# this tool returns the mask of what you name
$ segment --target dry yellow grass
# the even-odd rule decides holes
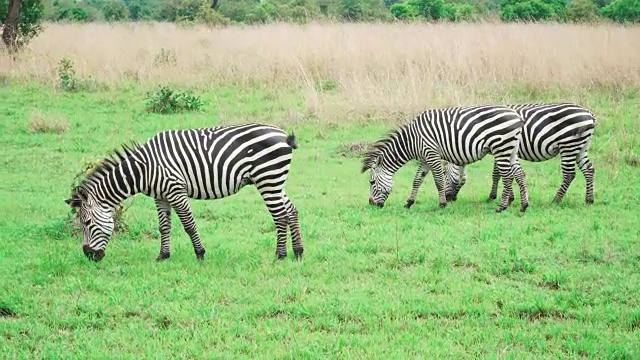
[[[69,128],[68,122],[66,118],[62,115],[56,114],[46,114],[38,110],[35,110],[30,113],[29,120],[27,126],[29,131],[33,133],[62,133],[66,132]]]
[[[640,86],[640,27],[625,27],[612,25],[508,24],[493,23],[477,24],[315,24],[305,25],[275,24],[258,27],[211,29],[203,27],[182,28],[169,23],[154,24],[95,24],[75,25],[47,24],[45,32],[33,41],[28,51],[15,60],[5,55],[0,56],[0,76],[54,80],[59,60],[65,56],[74,61],[78,75],[115,85],[126,78],[146,83],[171,82],[181,85],[214,86],[222,82],[232,82],[244,84],[259,82],[274,86],[298,86],[304,93],[309,111],[318,113],[332,109],[345,113],[413,112],[429,106],[509,100],[508,89],[518,85],[541,90],[559,88],[575,97],[597,87],[620,88]],[[320,80],[337,91],[323,91],[316,86]]]

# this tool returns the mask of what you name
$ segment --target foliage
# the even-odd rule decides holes
[[[202,4],[196,16],[196,21],[199,23],[204,24],[211,27],[224,26],[229,24],[230,20],[219,13],[206,4]]]
[[[476,11],[472,5],[464,3],[450,3],[443,0],[408,0],[404,2],[394,4],[389,8],[394,17],[401,20],[421,17],[427,20],[447,20],[451,21],[470,20],[475,17]]]
[[[121,0],[107,0],[102,7],[102,12],[105,20],[110,21],[120,21],[128,19],[130,15],[129,7]]]
[[[16,45],[17,48],[23,47],[27,44],[42,31],[42,21],[44,17],[44,7],[41,0],[22,0],[22,4],[17,26],[18,26],[17,32]],[[4,25],[8,11],[10,0],[0,0],[0,24]]]
[[[567,16],[569,20],[576,22],[590,22],[596,20],[598,17],[598,7],[593,1],[589,0],[572,0],[567,7]]]
[[[552,20],[559,21],[566,20],[566,7],[563,0],[503,0],[501,3],[501,19],[505,21],[529,21]]]
[[[601,9],[602,15],[610,19],[614,20],[618,22],[623,22],[640,23],[640,0],[615,0],[606,6]]]
[[[79,87],[79,81],[76,75],[75,69],[72,61],[66,58],[60,60],[57,71],[58,75],[58,83],[61,89],[65,91],[72,92],[77,91]]]
[[[202,99],[198,96],[188,91],[177,91],[166,85],[162,85],[154,92],[147,93],[146,106],[146,111],[155,113],[164,114],[178,113],[186,111],[199,111],[203,105]]]

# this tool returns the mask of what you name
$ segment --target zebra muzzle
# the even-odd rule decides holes
[[[374,199],[373,198],[369,198],[369,203],[370,205],[374,205],[380,208],[383,208],[384,204],[385,203],[376,203]]]
[[[91,260],[96,261],[100,261],[105,255],[105,251],[103,250],[94,250],[88,245],[83,245],[83,251],[86,257]]]

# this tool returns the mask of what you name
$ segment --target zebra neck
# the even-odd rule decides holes
[[[396,172],[409,161],[414,160],[418,158],[417,153],[417,149],[413,146],[414,142],[401,138],[396,138],[391,145],[387,147],[386,155],[384,158],[388,161],[385,161],[385,167],[392,173]]]
[[[91,181],[89,191],[97,201],[109,205],[111,208],[116,206],[128,198],[146,190],[148,188],[146,170],[147,167],[145,163],[130,159],[126,159],[106,172],[97,177]]]

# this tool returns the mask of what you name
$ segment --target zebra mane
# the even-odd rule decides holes
[[[95,182],[99,179],[101,175],[105,175],[111,171],[124,161],[132,157],[141,147],[139,143],[133,140],[132,140],[127,143],[122,144],[120,148],[116,148],[106,155],[104,159],[88,174],[85,177],[76,188],[74,192],[83,191],[87,191],[90,184]]]
[[[363,173],[371,168],[371,167],[378,157],[382,154],[382,150],[388,146],[391,142],[391,141],[399,136],[400,131],[401,131],[409,124],[405,124],[391,130],[382,138],[378,140],[370,146],[363,156],[362,163],[361,173]]]

